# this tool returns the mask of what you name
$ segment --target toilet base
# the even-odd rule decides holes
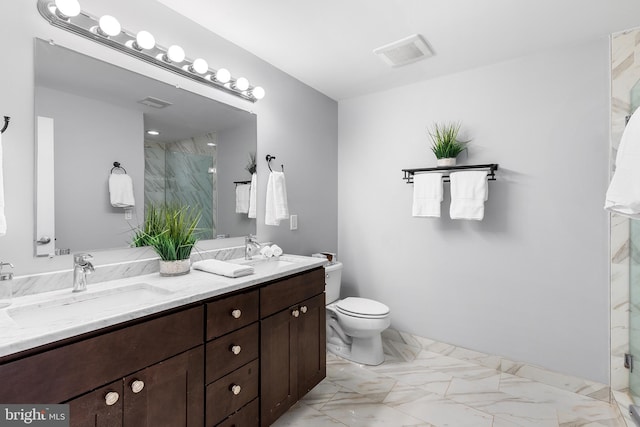
[[[381,334],[377,334],[371,337],[363,338],[351,337],[353,342],[349,345],[336,336],[332,336],[327,343],[327,349],[334,354],[341,357],[359,364],[370,365],[374,366],[379,365],[384,362],[384,355],[382,345]]]

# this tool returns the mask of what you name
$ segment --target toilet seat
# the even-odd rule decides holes
[[[349,297],[337,302],[335,306],[337,311],[345,315],[360,318],[383,318],[389,315],[390,309],[384,304],[370,299],[354,297]]]

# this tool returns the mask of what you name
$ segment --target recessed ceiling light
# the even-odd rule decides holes
[[[208,142],[207,145],[213,147],[217,146],[216,145],[216,144],[212,142]]]
[[[161,133],[160,132],[156,130],[147,130],[146,132],[148,135],[157,136]]]

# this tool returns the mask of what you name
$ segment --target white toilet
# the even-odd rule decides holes
[[[326,265],[326,312],[327,334],[327,349],[333,353],[339,356],[357,363],[369,365],[380,365],[384,360],[384,356],[381,338],[381,333],[390,326],[390,310],[386,305],[370,299],[351,297],[339,300],[341,283],[342,263],[336,262]]]

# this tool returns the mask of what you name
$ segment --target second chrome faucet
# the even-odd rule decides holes
[[[91,262],[93,259],[92,255],[85,253],[81,253],[79,254],[74,254],[73,284],[73,292],[80,292],[86,290],[87,281],[86,276],[91,273],[95,270],[93,265]]]

